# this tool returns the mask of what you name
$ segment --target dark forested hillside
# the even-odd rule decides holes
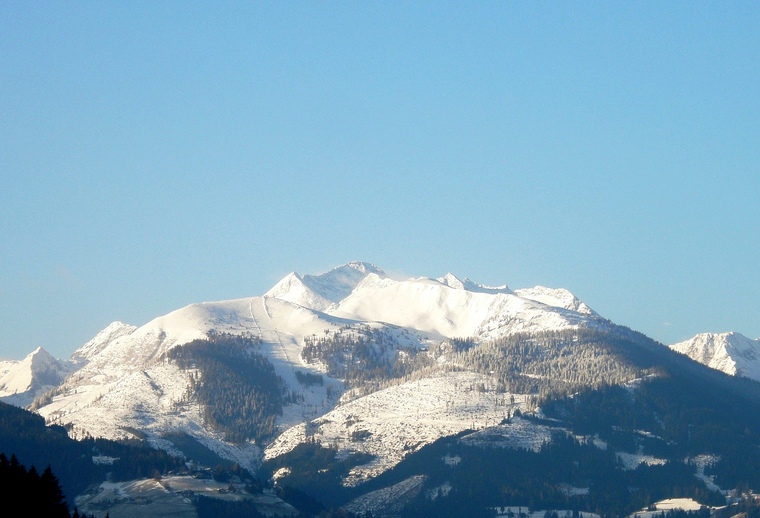
[[[650,366],[631,357],[629,343],[610,333],[591,330],[569,330],[561,331],[513,335],[475,347],[457,355],[456,361],[469,368],[474,368],[481,372],[492,373],[509,392],[538,394],[542,396],[573,393],[583,387],[593,387],[608,383],[622,383],[641,376]]]
[[[570,395],[583,389],[624,384],[634,379],[677,373],[708,384],[716,390],[744,400],[760,400],[760,383],[742,378],[731,377],[693,361],[644,335],[621,326],[609,323],[598,329],[573,329],[535,333],[520,333],[469,347],[447,347],[445,343],[430,351],[431,355],[443,356],[452,363],[469,370],[474,370],[492,376],[504,390],[517,393],[537,394],[537,403],[551,397]]]
[[[101,439],[88,439],[77,441],[69,438],[64,428],[56,425],[46,426],[43,418],[31,412],[0,402],[0,452],[8,457],[15,456],[19,462],[27,466],[50,466],[58,478],[66,496],[70,499],[85,490],[90,484],[104,480],[107,473],[114,480],[126,480],[166,473],[170,470],[183,468],[184,464],[182,460],[138,442],[127,444]],[[93,462],[93,456],[106,456],[113,459],[113,464],[99,465]]]
[[[190,371],[190,385],[186,399],[197,398],[203,407],[204,417],[209,424],[224,432],[226,440],[239,443],[249,439],[261,440],[273,435],[276,416],[282,415],[282,405],[289,395],[284,382],[275,372],[273,366],[266,357],[256,352],[260,344],[260,339],[246,336],[219,334],[174,348],[165,355],[172,361],[176,361],[181,368]]]

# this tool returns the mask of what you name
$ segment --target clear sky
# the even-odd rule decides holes
[[[760,5],[756,2],[34,2],[6,0],[0,3],[0,357],[20,359],[40,344],[57,357],[66,357],[114,319],[138,325],[190,303],[261,295],[289,271],[317,274],[352,260],[363,260],[400,275],[437,277],[449,272],[487,285],[566,287],[604,316],[669,344],[706,331],[734,331],[760,338]]]

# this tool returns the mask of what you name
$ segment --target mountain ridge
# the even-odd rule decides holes
[[[330,377],[320,362],[309,364],[301,356],[306,339],[315,336],[336,338],[347,332],[355,336],[376,336],[417,353],[442,340],[471,336],[480,341],[520,332],[600,326],[603,322],[595,313],[575,311],[529,298],[521,297],[505,288],[485,288],[470,281],[456,283],[452,275],[446,279],[452,286],[430,277],[393,280],[372,264],[355,261],[318,275],[288,274],[262,296],[189,305],[156,318],[139,327],[113,322],[71,355],[78,368],[51,393],[35,402],[34,408],[50,422],[66,425],[73,436],[93,435],[114,438],[132,438],[131,429],[141,428],[155,445],[166,445],[160,437],[169,429],[193,429],[200,440],[244,465],[255,465],[259,447],[220,444],[218,433],[204,428],[202,415],[191,408],[180,411],[188,377],[177,366],[160,359],[171,349],[218,332],[259,337],[261,350],[290,388],[302,395],[303,401],[285,406],[276,426],[283,431],[304,420],[304,415],[328,412],[338,403],[337,397],[346,389],[343,380]],[[324,384],[304,390],[295,371],[321,376]],[[387,354],[400,355],[394,344]],[[147,427],[140,424],[150,415]]]
[[[705,365],[733,376],[741,376],[760,381],[760,339],[753,340],[737,332],[725,332],[723,333],[700,333],[685,341],[670,345],[672,349],[689,357]]]

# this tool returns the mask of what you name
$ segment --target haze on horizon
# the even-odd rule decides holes
[[[210,5],[201,2],[135,3],[34,3],[7,0],[0,9],[0,358],[21,358],[38,346],[65,358],[114,319],[137,325],[190,303],[261,295],[290,271],[314,275],[357,259],[403,277],[439,277],[449,272],[482,284],[521,288],[539,285],[568,289],[603,316],[670,344],[703,332],[737,331],[751,338],[760,338],[760,30],[760,7],[754,2],[645,2],[633,4],[454,2],[396,4],[263,2]]]

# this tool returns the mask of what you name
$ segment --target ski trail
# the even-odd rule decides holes
[[[290,359],[287,353],[287,351],[282,342],[280,335],[278,331],[274,330],[274,333],[276,337],[281,350],[285,358],[288,363],[291,363]]]
[[[273,325],[271,331],[275,337],[278,344],[283,357],[289,363],[291,363],[285,347],[280,336],[280,334]],[[267,306],[266,299],[265,296],[261,298],[263,308],[265,313],[271,322],[272,318]]]
[[[279,333],[276,329],[272,328],[270,332],[274,335],[282,353],[286,361],[290,362],[290,360]],[[254,315],[252,307],[254,298],[253,296],[249,301],[249,311],[250,317],[254,324],[258,328],[259,337],[263,338],[263,333],[261,328],[259,324]],[[267,317],[271,323],[272,318],[267,306],[266,301],[266,297],[261,297],[262,305],[265,313]]]
[[[271,321],[271,316],[268,310],[268,308],[266,302],[266,296],[261,297],[263,308],[267,316]]]
[[[259,325],[255,317],[254,316],[252,308],[253,301],[255,297],[251,297],[249,301],[249,314],[251,319],[258,330],[258,334],[259,338],[263,338],[262,333],[261,327]]]

